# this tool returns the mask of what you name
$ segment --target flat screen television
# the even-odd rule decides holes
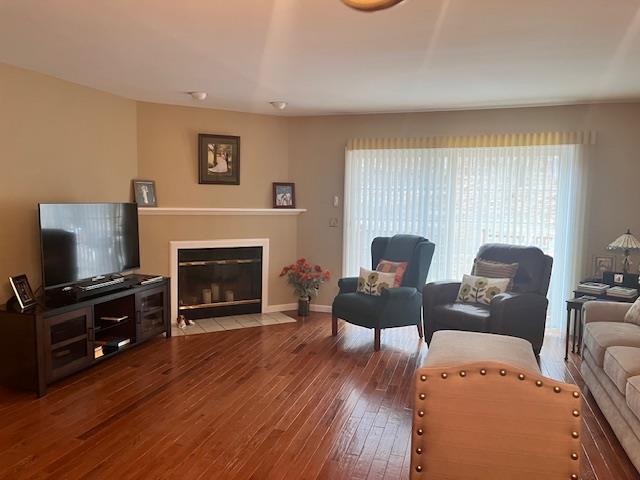
[[[39,204],[39,217],[43,278],[43,288],[56,288],[137,268],[140,267],[137,205],[133,203],[94,203],[88,204],[69,203],[65,204]]]

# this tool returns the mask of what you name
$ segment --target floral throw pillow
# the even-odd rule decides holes
[[[393,287],[396,288],[401,286],[404,275],[407,268],[408,262],[395,262],[382,259],[378,264],[376,271],[395,274]]]
[[[394,273],[387,273],[375,271],[371,271],[360,267],[360,272],[358,282],[357,292],[369,295],[380,296],[383,290],[393,287],[395,275]]]
[[[511,279],[507,278],[501,279],[482,277],[470,275],[464,275],[458,294],[456,302],[461,303],[474,303],[486,305],[490,304],[492,299],[498,294],[506,292]]]

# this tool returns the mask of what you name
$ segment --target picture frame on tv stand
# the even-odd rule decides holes
[[[9,277],[10,284],[20,307],[23,310],[30,308],[36,304],[35,296],[27,278],[26,274],[22,274]]]

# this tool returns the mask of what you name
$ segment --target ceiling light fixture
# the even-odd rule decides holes
[[[208,96],[207,92],[193,91],[195,92],[188,92],[191,96],[193,99],[201,101],[205,100]]]
[[[280,110],[284,110],[287,106],[288,105],[287,102],[283,101],[272,101],[270,102],[269,102],[274,108]]]
[[[343,3],[348,6],[357,10],[364,11],[374,11],[386,9],[391,7],[399,3],[404,0],[342,0]]]

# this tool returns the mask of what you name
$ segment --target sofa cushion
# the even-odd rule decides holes
[[[449,366],[460,364],[487,361],[499,362],[536,373],[541,373],[533,353],[532,344],[525,340],[509,336],[483,333],[460,331],[441,330],[434,333],[428,352],[424,367]]]
[[[360,293],[344,293],[336,296],[333,303],[332,310],[335,315],[354,324],[371,328],[375,325],[382,305],[381,301],[381,297],[362,294]],[[366,321],[367,325],[364,324]]]
[[[586,324],[584,331],[584,344],[590,351],[597,365],[602,368],[604,362],[605,352],[608,347],[615,346],[625,346],[640,347],[640,327],[631,323],[615,322],[595,322]]]
[[[634,414],[634,415],[640,419],[640,376],[636,376],[629,379],[626,386],[626,401],[629,408]]]
[[[463,330],[475,332],[487,332],[490,315],[490,311],[489,306],[478,304],[450,303],[439,305],[433,308],[433,321],[440,329],[445,328],[450,328],[456,330]]]
[[[512,245],[494,244],[484,244],[478,251],[477,258],[504,263],[518,263],[519,267],[513,281],[513,291],[522,293],[533,292],[539,292],[546,289],[542,285],[549,282],[545,275],[546,262],[544,253],[538,247],[529,247]]]
[[[605,372],[622,394],[625,394],[626,385],[629,378],[640,374],[640,348],[623,346],[613,346],[606,349],[604,360],[603,368]]]
[[[628,310],[624,317],[624,322],[632,323],[640,326],[640,298],[638,298]]]

